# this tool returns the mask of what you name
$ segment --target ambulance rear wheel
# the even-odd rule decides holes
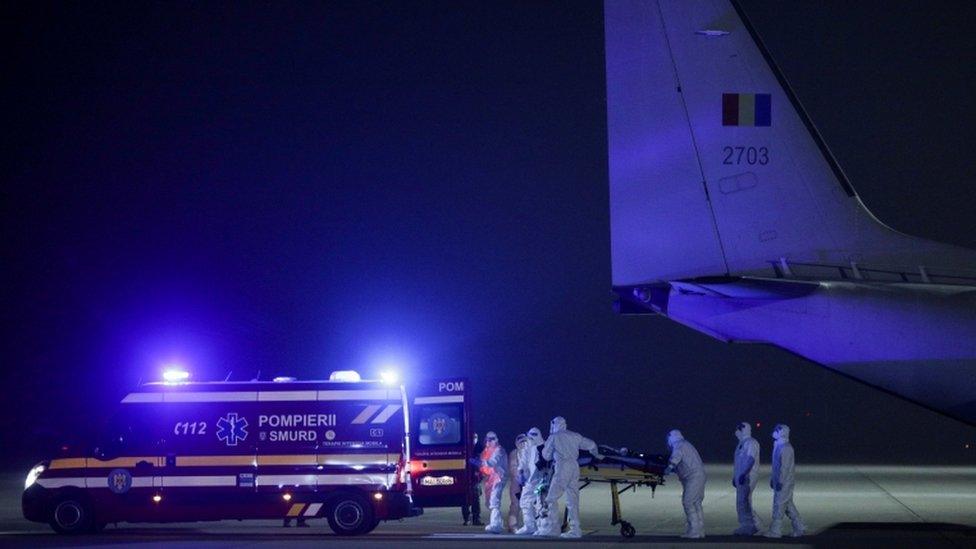
[[[91,509],[81,498],[68,496],[57,501],[52,511],[50,522],[52,529],[59,534],[78,534],[91,532],[93,524]]]
[[[348,536],[366,534],[375,528],[377,524],[373,508],[365,497],[354,493],[342,494],[331,506],[327,518],[331,528],[337,535]]]

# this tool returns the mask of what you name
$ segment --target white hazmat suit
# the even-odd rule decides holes
[[[519,528],[520,510],[519,503],[520,493],[524,484],[525,476],[520,468],[521,460],[526,448],[527,436],[524,432],[516,436],[516,448],[509,452],[508,472],[510,476],[508,484],[508,490],[510,499],[507,520],[508,530],[513,533]]]
[[[538,469],[536,464],[540,458],[541,448],[545,443],[540,430],[536,427],[532,427],[527,434],[528,440],[524,450],[520,455],[519,474],[524,476],[525,480],[519,502],[523,519],[523,526],[514,533],[521,535],[528,535],[533,534],[537,531],[536,512],[538,497],[537,490],[543,479],[543,473]]]
[[[761,522],[752,505],[752,495],[758,480],[758,474],[760,462],[760,446],[757,440],[751,436],[751,425],[746,422],[739,423],[734,433],[739,441],[734,453],[734,466],[732,483],[736,490],[736,504],[739,526],[734,532],[735,535],[755,535],[762,527]]]
[[[552,478],[546,497],[546,501],[549,507],[549,519],[539,535],[555,535],[560,529],[559,519],[554,514],[558,507],[558,500],[565,492],[569,526],[569,530],[560,536],[566,538],[580,538],[582,534],[579,517],[579,480],[580,472],[578,460],[580,450],[586,450],[598,459],[602,458],[595,442],[577,433],[567,430],[565,418],[557,417],[552,420],[550,434],[542,450],[543,459],[554,461]]]
[[[484,490],[490,513],[490,520],[485,530],[492,533],[500,533],[505,532],[500,510],[502,497],[507,477],[508,456],[503,447],[499,445],[497,435],[489,430],[485,438],[485,448],[480,457],[479,464],[480,470],[484,478]]]
[[[689,538],[704,538],[704,520],[702,506],[706,480],[706,476],[701,458],[694,446],[684,438],[679,430],[671,430],[668,436],[668,443],[671,449],[668,468],[666,472],[675,472],[683,486],[682,503],[686,516],[686,531],[682,537]]]
[[[770,486],[773,490],[772,519],[767,537],[782,537],[782,522],[784,514],[791,520],[794,538],[805,535],[805,528],[798,511],[793,502],[793,495],[795,480],[795,459],[793,447],[790,443],[790,430],[788,426],[780,424],[775,427],[772,435],[775,441],[773,453]]]

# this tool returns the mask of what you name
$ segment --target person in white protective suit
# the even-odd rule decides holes
[[[737,535],[751,536],[759,532],[763,526],[752,505],[752,495],[758,480],[758,474],[760,462],[760,445],[751,435],[751,425],[746,422],[740,422],[736,427],[734,433],[739,442],[734,453],[734,463],[732,484],[736,489],[736,504],[739,526],[732,534]]]
[[[702,504],[706,480],[706,476],[702,461],[699,454],[693,445],[684,438],[679,430],[671,430],[668,435],[668,444],[671,450],[669,461],[665,474],[676,473],[682,485],[682,503],[686,517],[686,531],[681,537],[688,538],[705,538]]]
[[[490,511],[490,519],[485,531],[493,533],[500,533],[505,532],[500,509],[502,496],[507,478],[508,455],[499,443],[496,433],[489,431],[485,438],[485,447],[480,458],[472,458],[472,462],[478,466],[484,478],[483,484],[485,497]]]
[[[516,531],[516,535],[530,535],[535,533],[537,529],[536,514],[536,509],[538,502],[537,490],[543,479],[543,475],[536,465],[540,458],[541,448],[545,443],[540,430],[535,426],[527,432],[527,439],[524,450],[521,454],[518,471],[525,479],[521,492],[519,503],[522,512],[523,526]]]
[[[509,452],[508,459],[508,471],[510,476],[508,484],[508,490],[510,499],[507,520],[508,531],[512,533],[516,532],[519,528],[520,510],[519,506],[520,494],[525,482],[525,476],[520,469],[522,455],[525,451],[527,444],[527,434],[521,433],[515,439],[516,448]]]
[[[537,530],[536,535],[551,536],[558,534],[561,526],[557,512],[559,499],[565,492],[569,526],[569,530],[560,536],[564,538],[580,538],[582,534],[579,517],[579,480],[580,472],[578,460],[580,450],[588,451],[597,459],[603,459],[595,442],[577,433],[567,430],[565,418],[556,416],[551,423],[550,436],[546,441],[542,451],[543,459],[554,461],[552,478],[546,497],[548,508],[548,518],[543,526]]]
[[[774,492],[772,508],[772,521],[767,536],[777,538],[782,536],[782,522],[784,514],[789,518],[792,524],[792,537],[800,537],[805,535],[805,528],[798,511],[793,501],[793,495],[795,480],[795,459],[793,447],[790,443],[790,430],[788,426],[783,424],[778,424],[773,431],[774,444],[770,485]]]

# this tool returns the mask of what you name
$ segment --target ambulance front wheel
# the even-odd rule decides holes
[[[327,519],[332,530],[338,535],[346,536],[361,535],[370,532],[377,526],[378,522],[375,518],[374,510],[367,499],[359,494],[349,493],[339,496],[331,505]]]
[[[52,529],[59,534],[78,534],[87,533],[93,530],[94,523],[90,506],[80,497],[67,496],[57,501],[52,511],[50,522]]]
[[[626,538],[630,538],[634,537],[636,533],[636,529],[632,525],[632,524],[626,521],[621,521],[621,535]]]

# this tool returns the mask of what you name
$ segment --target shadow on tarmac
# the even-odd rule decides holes
[[[257,533],[210,532],[186,528],[134,527],[110,528],[98,534],[68,537],[47,533],[33,533],[0,537],[0,546],[35,547],[157,545],[178,545],[228,547],[238,547],[242,544],[261,546],[338,544],[352,546],[422,544],[432,547],[453,547],[470,544],[481,546],[500,544],[534,546],[541,544],[585,543],[608,546],[621,544],[662,545],[686,544],[751,546],[862,547],[976,547],[976,528],[959,524],[906,522],[898,523],[865,522],[861,523],[844,522],[836,524],[814,535],[798,538],[785,537],[777,539],[724,535],[695,540],[686,540],[672,535],[639,535],[628,539],[608,534],[590,534],[574,541],[508,535],[460,534],[374,533],[362,538],[346,538],[333,535],[327,528],[300,531]]]
[[[816,547],[961,547],[976,548],[976,528],[970,526],[950,523],[922,522],[844,522],[833,525],[806,539]]]

